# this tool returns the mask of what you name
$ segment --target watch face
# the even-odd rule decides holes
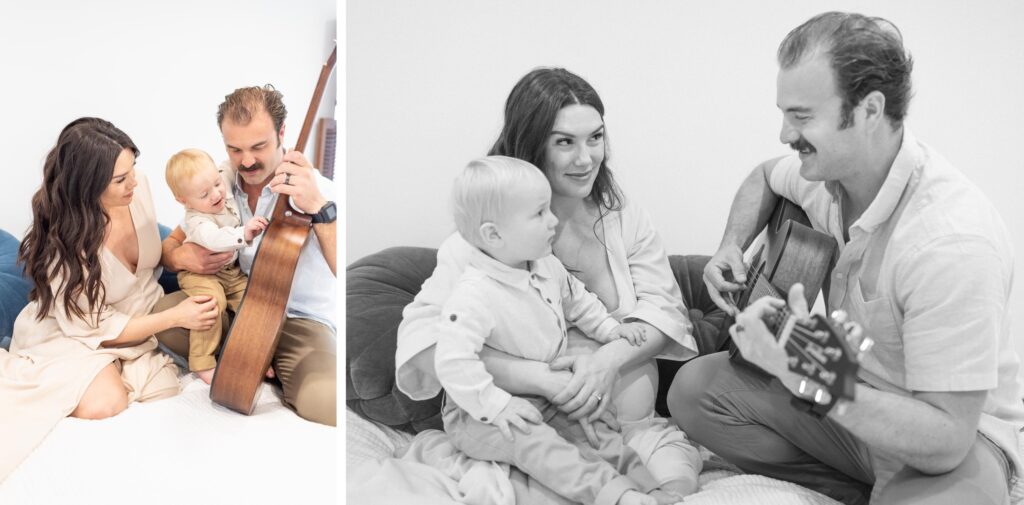
[[[313,218],[313,222],[317,224],[334,222],[337,217],[336,204],[333,202],[327,202]]]

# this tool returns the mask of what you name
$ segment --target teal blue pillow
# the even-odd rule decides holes
[[[21,310],[26,306],[31,285],[24,276],[23,269],[17,263],[17,257],[20,241],[8,232],[0,229],[0,348],[9,349],[14,322]],[[170,293],[179,289],[176,274],[172,272],[164,271],[159,280],[165,292]],[[161,239],[167,238],[172,229],[159,224]]]
[[[8,349],[15,319],[27,303],[27,299],[30,286],[28,280],[23,277],[23,270],[17,263],[17,255],[20,241],[9,233],[0,228],[0,347]]]
[[[177,274],[164,269],[158,281],[163,288],[165,293],[171,293],[180,289],[177,279]],[[170,234],[172,230],[163,224],[158,224],[161,241],[165,239]]]

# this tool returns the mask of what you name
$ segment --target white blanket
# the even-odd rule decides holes
[[[264,382],[253,416],[243,416],[209,401],[209,387],[190,373],[182,377],[182,393],[175,398],[143,404],[132,403],[127,410],[112,418],[96,421],[67,418],[61,421],[42,444],[0,486],[0,504],[41,505],[70,503],[85,504],[241,504],[252,505],[272,503],[335,504],[337,499],[336,429],[306,421],[281,404],[278,391]]]
[[[418,440],[419,452],[412,459],[406,453],[414,437],[364,419],[348,409],[346,414],[347,490],[346,496],[348,503],[362,505],[408,505],[412,504],[451,505],[459,503],[505,503],[509,498],[500,477],[500,470],[482,466],[464,474],[457,480],[448,477],[449,472],[421,463],[424,453],[431,452],[430,462],[442,467],[452,462],[450,457],[436,457],[441,451],[423,451],[423,446],[438,449],[442,436],[427,435],[428,441]],[[745,505],[753,503],[765,505],[840,505],[836,501],[816,492],[794,484],[758,475],[746,475],[704,449],[704,469],[700,476],[700,490],[684,499],[686,504],[719,505]],[[490,483],[481,485],[482,480]]]

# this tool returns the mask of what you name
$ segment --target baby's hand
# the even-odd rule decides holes
[[[492,424],[497,427],[504,437],[508,440],[513,440],[513,436],[510,425],[514,426],[524,433],[530,433],[528,423],[539,424],[543,421],[542,415],[534,406],[524,399],[516,397],[512,397],[510,401],[500,413],[493,419]]]
[[[638,347],[647,341],[646,328],[641,323],[625,323],[620,325],[613,330],[613,334],[617,334],[621,338],[625,339],[631,344]]]
[[[265,217],[257,216],[251,219],[245,224],[244,231],[245,242],[250,243],[254,238],[268,227],[269,223]]]

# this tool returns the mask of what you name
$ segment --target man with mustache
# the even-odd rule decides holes
[[[777,104],[784,116],[779,139],[798,152],[759,165],[738,189],[720,248],[705,268],[704,280],[716,304],[737,317],[730,332],[742,355],[772,377],[731,361],[726,353],[699,357],[681,368],[667,398],[675,421],[696,441],[745,470],[798,483],[847,503],[924,503],[1007,503],[1020,498],[1021,457],[1017,445],[1024,419],[1018,375],[1019,362],[1010,338],[1008,304],[1013,272],[1011,242],[1000,217],[985,196],[931,147],[917,140],[904,123],[911,90],[912,61],[895,26],[883,19],[831,11],[814,17],[788,34],[778,50]],[[863,358],[853,400],[838,400],[839,408],[805,409],[790,405],[790,397],[798,394],[800,378],[788,369],[786,352],[762,321],[788,304],[765,297],[739,313],[726,299],[747,280],[741,252],[764,226],[780,195],[804,208],[815,228],[832,234],[839,246],[827,299],[828,310],[844,309],[876,343]],[[798,318],[808,315],[801,285],[789,292],[789,306]]]
[[[217,118],[229,159],[221,165],[221,169],[236,173],[231,187],[244,221],[258,215],[270,219],[279,194],[289,196],[292,207],[313,216],[312,233],[300,252],[286,309],[286,318],[272,362],[272,368],[281,382],[286,404],[304,419],[332,426],[336,425],[336,326],[334,320],[336,308],[336,219],[334,183],[320,174],[300,152],[284,148],[286,110],[281,93],[270,86],[239,88],[228,95],[218,109]],[[192,243],[183,243],[184,235],[178,227],[163,243],[162,265],[174,271],[186,270],[197,273],[215,272],[232,259],[230,253],[215,253]],[[188,353],[188,332],[164,332],[157,338],[177,354]],[[239,251],[239,265],[247,276],[250,272],[262,234],[247,247]],[[173,306],[178,296],[168,296],[154,310]]]

